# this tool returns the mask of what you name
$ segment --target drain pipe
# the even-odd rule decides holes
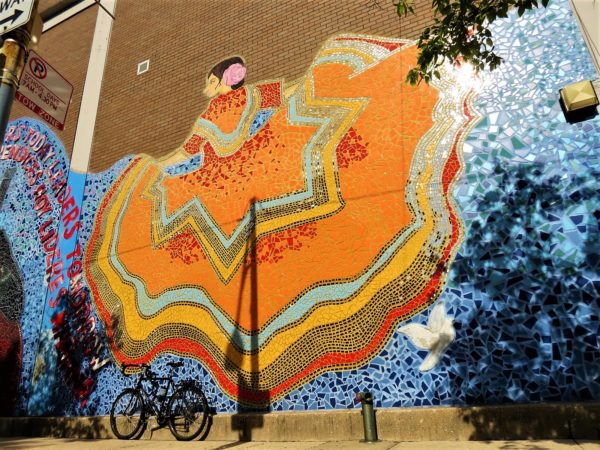
[[[375,417],[375,414],[373,406],[373,394],[365,390],[365,392],[360,392],[356,394],[356,398],[361,402],[363,420],[364,432],[364,440],[360,442],[368,443],[377,442],[378,440]]]

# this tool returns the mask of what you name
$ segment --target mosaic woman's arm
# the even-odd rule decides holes
[[[191,139],[193,139],[193,132],[185,141],[184,143],[174,150],[165,156],[157,160],[157,165],[163,169],[166,167],[176,164],[184,162],[189,159],[192,155],[186,150],[186,145],[189,145]]]
[[[304,77],[289,83],[285,83],[283,87],[283,93],[285,101],[289,100],[289,99],[296,91],[301,84],[304,79]]]

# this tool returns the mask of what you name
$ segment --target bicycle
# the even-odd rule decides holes
[[[128,369],[136,368],[140,370],[140,375],[135,387],[125,389],[118,395],[113,403],[110,414],[110,422],[113,433],[120,439],[129,439],[140,436],[146,428],[148,420],[151,416],[155,416],[159,426],[168,425],[171,432],[177,440],[187,441],[195,439],[205,427],[208,417],[208,403],[202,390],[193,380],[183,381],[175,385],[173,375],[176,368],[183,366],[183,363],[167,363],[171,368],[169,376],[160,378],[150,370],[150,366],[145,364],[122,364],[121,371],[124,375],[129,376]]]

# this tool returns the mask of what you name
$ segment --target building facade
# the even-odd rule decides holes
[[[5,415],[106,415],[117,394],[132,381],[120,372],[120,365],[147,363],[163,374],[172,360],[185,363],[177,376],[199,380],[216,412],[353,409],[357,390],[373,391],[377,407],[402,407],[589,401],[600,399],[598,291],[600,204],[597,198],[598,118],[573,124],[564,121],[557,90],[571,82],[598,77],[569,2],[560,0],[519,17],[515,12],[491,25],[503,66],[491,73],[474,74],[467,66],[448,66],[432,85],[409,86],[403,81],[416,60],[415,37],[433,20],[428,1],[416,2],[416,15],[400,20],[385,1],[229,1],[119,2],[88,8],[45,31],[37,51],[74,86],[64,130],[56,130],[16,102],[0,157],[2,354]],[[50,20],[63,14],[64,2],[40,2]],[[207,99],[203,92],[212,72],[218,94]]]

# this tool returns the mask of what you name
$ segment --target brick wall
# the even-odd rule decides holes
[[[119,0],[112,35],[93,144],[91,171],[104,170],[126,154],[139,153],[161,156],[180,145],[188,134],[197,116],[207,105],[201,93],[207,71],[222,58],[236,54],[242,55],[248,63],[248,83],[282,77],[290,81],[305,72],[318,48],[330,36],[336,33],[351,32],[395,37],[414,38],[432,19],[429,0],[416,0],[416,14],[400,20],[390,0],[285,0],[179,0],[167,3],[163,0],[149,0],[145,1]],[[150,58],[150,71],[136,76],[137,63]]]
[[[71,154],[87,68],[97,13],[96,7],[91,7],[77,15],[46,32],[42,35],[38,48],[34,50],[72,84],[74,88],[70,107],[67,113],[65,126],[63,131],[52,128],[64,145],[68,154]],[[43,120],[19,102],[15,100],[11,113],[11,119],[25,116]],[[39,11],[43,11],[57,2],[54,0],[40,1]]]
[[[408,38],[416,38],[422,29],[431,22],[432,14],[429,0],[416,0],[416,14],[400,20],[396,15],[391,0],[348,0],[341,2],[330,0],[178,0],[167,5],[163,0],[136,1],[118,0],[117,8],[94,138],[91,171],[104,170],[126,154],[139,153],[161,156],[180,145],[187,135],[197,115],[203,111],[208,101],[201,94],[207,70],[224,57],[236,54],[244,56],[248,65],[248,82],[277,78],[292,80],[303,74],[320,45],[330,36],[337,33],[349,32]],[[36,51],[74,86],[72,101],[68,112],[64,131],[54,130],[71,154],[97,11],[97,7],[92,7],[44,33]],[[19,103],[15,101],[10,119],[25,116],[39,118]],[[137,63],[150,58],[150,70],[141,76],[136,75]],[[43,11],[55,4],[58,0],[41,0],[39,10]]]

